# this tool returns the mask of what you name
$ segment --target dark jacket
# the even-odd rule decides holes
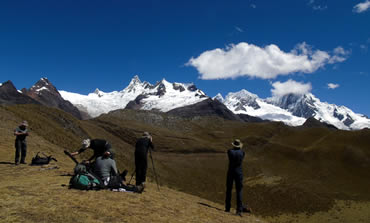
[[[242,171],[242,164],[245,154],[246,153],[238,148],[232,148],[234,149],[229,149],[227,153],[228,153],[229,163],[229,171],[238,171],[238,172]]]
[[[154,150],[154,146],[152,142],[149,138],[143,137],[137,140],[135,147],[135,155],[139,155],[144,156],[146,157],[149,149],[152,148],[150,149]]]
[[[94,152],[94,157],[98,157],[103,155],[105,152],[110,150],[111,149],[111,145],[108,142],[108,141],[101,139],[92,139],[90,142],[90,146],[88,148],[91,148]],[[86,150],[87,148],[81,148],[78,152],[80,153]]]

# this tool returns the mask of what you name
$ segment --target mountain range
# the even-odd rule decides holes
[[[8,81],[0,85],[0,104],[41,104],[62,109],[80,119],[95,117],[108,112],[119,109],[149,110],[163,112],[184,117],[189,117],[213,115],[230,120],[253,122],[270,121],[279,121],[291,126],[299,126],[304,124],[308,118],[315,118],[326,126],[330,125],[339,129],[350,130],[370,128],[370,119],[364,115],[358,114],[346,107],[322,102],[311,93],[300,95],[289,94],[279,97],[274,97],[263,99],[244,89],[238,92],[232,92],[223,97],[220,93],[212,98],[208,96],[193,84],[177,83],[170,83],[164,79],[154,84],[144,81],[143,83],[136,74],[127,87],[120,91],[104,92],[98,89],[88,95],[84,95],[56,89],[47,78],[42,78],[29,89],[17,90],[12,83]]]
[[[370,119],[363,115],[354,113],[352,110],[344,106],[339,106],[325,102],[322,102],[312,94],[296,95],[290,94],[279,97],[275,97],[264,99],[259,98],[258,96],[245,90],[227,94],[224,99],[220,93],[212,98],[207,95],[193,84],[171,83],[164,79],[153,85],[147,82],[140,81],[139,77],[135,76],[127,87],[120,91],[116,91],[108,93],[103,92],[97,89],[92,93],[85,95],[64,91],[60,91],[63,98],[70,101],[81,110],[85,111],[93,117],[95,117],[113,110],[126,108],[130,109],[153,110],[157,110],[163,112],[177,113],[183,116],[190,116],[213,113],[228,119],[244,119],[240,116],[249,117],[253,117],[264,120],[276,121],[280,121],[292,126],[296,126],[303,125],[308,118],[312,117],[320,121],[344,130],[370,128]],[[221,109],[216,100],[227,107]],[[207,105],[208,112],[204,112],[205,105]],[[232,112],[239,117],[232,118]],[[228,108],[231,112],[225,112]]]

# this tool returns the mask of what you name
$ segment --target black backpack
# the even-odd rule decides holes
[[[49,164],[50,161],[53,160],[57,162],[57,160],[51,156],[48,156],[43,153],[41,153],[45,156],[43,157],[39,156],[39,153],[41,152],[38,152],[35,157],[32,158],[31,166],[32,165],[44,165]]]

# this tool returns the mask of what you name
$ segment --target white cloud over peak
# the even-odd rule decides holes
[[[328,84],[328,88],[331,89],[335,89],[339,87],[340,85],[339,84],[329,83]]]
[[[327,52],[319,50],[313,50],[312,47],[304,42],[297,45],[294,49],[289,52],[282,51],[277,45],[273,44],[262,47],[244,42],[235,45],[233,44],[223,49],[218,48],[213,50],[206,51],[197,57],[189,60],[186,65],[195,67],[200,74],[200,78],[206,80],[236,78],[242,76],[246,76],[254,78],[269,79],[273,79],[280,75],[287,75],[298,72],[307,73],[312,73],[330,63],[330,64],[344,61],[347,54],[343,48],[339,47],[333,50],[333,57]]]
[[[272,83],[273,89],[271,89],[271,92],[273,96],[277,96],[278,97],[283,96],[288,94],[292,94],[301,95],[308,93],[312,90],[312,86],[311,83],[303,83],[299,82],[289,79],[288,81],[284,82],[279,82],[279,81]]]
[[[358,4],[354,6],[353,11],[357,13],[361,13],[367,11],[370,7],[370,0],[365,0],[367,1]]]

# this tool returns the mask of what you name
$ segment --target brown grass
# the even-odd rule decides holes
[[[64,156],[62,149],[73,151],[79,147],[81,139],[85,137],[108,139],[116,151],[119,170],[128,169],[130,173],[134,170],[133,154],[135,141],[143,131],[152,132],[157,151],[153,155],[159,179],[165,193],[173,194],[173,201],[178,196],[185,201],[174,208],[173,213],[179,212],[181,217],[175,220],[172,215],[169,219],[162,218],[167,209],[172,210],[171,201],[167,206],[156,198],[155,184],[151,184],[147,199],[152,199],[165,208],[159,207],[147,200],[138,201],[130,195],[122,195],[130,204],[122,203],[130,207],[132,201],[135,205],[132,221],[141,223],[142,219],[137,217],[138,213],[153,212],[153,206],[159,211],[150,217],[163,222],[208,222],[209,215],[202,212],[195,212],[199,205],[193,198],[199,199],[210,206],[202,205],[204,211],[216,216],[224,216],[223,208],[227,162],[226,152],[232,139],[239,138],[244,142],[246,154],[244,171],[244,200],[253,208],[254,213],[273,222],[313,222],[311,216],[319,216],[325,219],[347,219],[346,215],[354,217],[352,222],[360,222],[366,214],[357,216],[349,214],[367,210],[370,197],[368,189],[370,185],[369,169],[370,171],[370,131],[335,131],[322,128],[292,128],[279,123],[242,123],[222,120],[212,117],[181,119],[163,114],[140,111],[116,111],[92,120],[80,121],[58,110],[35,106],[14,106],[0,109],[0,135],[4,142],[0,146],[1,162],[13,161],[14,144],[13,128],[23,119],[27,119],[32,127],[32,135],[29,139],[30,156],[39,150],[55,155],[58,159],[59,170],[33,171],[38,174],[58,172],[58,174],[50,175],[49,182],[58,181],[55,186],[65,193],[68,198],[77,197],[78,192],[67,190],[59,185],[68,182],[68,177],[59,176],[72,170],[73,163]],[[55,197],[47,202],[71,213],[77,213],[74,208],[81,206],[62,198],[62,193],[55,196],[50,188],[49,196]],[[91,221],[108,221],[112,219],[99,217],[97,208],[91,207],[93,211],[80,218],[66,215],[66,219],[72,219],[78,222],[85,218]],[[118,193],[99,192],[87,192],[88,198],[75,198],[83,203],[93,200],[104,206],[104,202],[89,194],[101,194],[114,200]],[[28,189],[18,187],[18,198],[21,203],[21,193],[28,193]],[[150,203],[152,207],[144,206],[144,212],[138,210],[142,201],[146,203]],[[341,207],[342,212],[335,211],[342,202],[352,204]],[[66,206],[59,206],[52,201],[63,200]],[[149,179],[155,179],[149,163]],[[34,209],[30,198],[29,203],[24,209]],[[13,186],[19,186],[22,178],[17,179]],[[195,210],[188,212],[182,210],[185,206]],[[186,195],[175,191],[181,191],[191,195],[187,201]],[[79,159],[85,159],[89,154],[85,152]],[[120,212],[120,218],[131,218]],[[6,187],[2,187],[1,191],[11,192]],[[0,168],[8,168],[6,164],[0,164]],[[166,197],[160,192],[158,199]],[[209,222],[223,222],[216,219]],[[232,205],[235,205],[234,195]],[[29,218],[36,214],[32,212]],[[41,188],[48,191],[46,186]]]

